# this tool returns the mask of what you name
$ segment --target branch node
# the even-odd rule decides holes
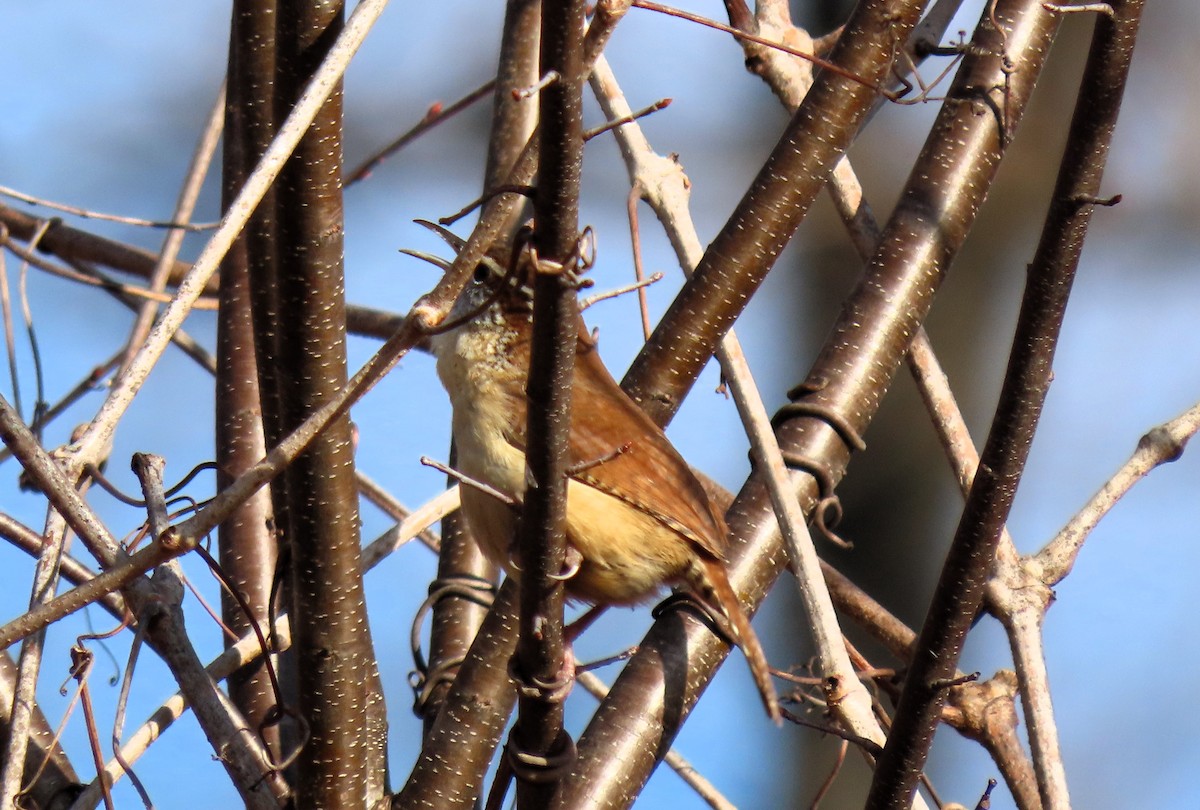
[[[1187,436],[1179,437],[1162,425],[1153,428],[1140,438],[1138,444],[1138,450],[1146,451],[1156,448],[1163,450],[1161,463],[1169,463],[1178,460],[1183,454],[1187,444]]]
[[[508,674],[516,685],[518,694],[523,698],[537,700],[547,703],[560,704],[564,703],[575,682],[575,676],[573,664],[569,667],[564,667],[553,680],[544,680],[522,673],[517,655],[509,659]]]
[[[538,94],[542,90],[561,79],[561,75],[556,70],[549,70],[537,83],[525,88],[515,88],[512,92],[512,96],[515,101],[522,101],[527,100]]]
[[[565,730],[560,730],[559,736],[555,741],[550,752],[544,755],[518,750],[514,737],[511,733],[505,747],[505,755],[512,770],[517,778],[528,783],[543,784],[555,783],[567,775],[568,770],[575,760],[577,753],[574,741]]]
[[[1119,204],[1123,200],[1123,195],[1118,194],[1103,198],[1092,195],[1081,195],[1072,196],[1071,201],[1079,206],[1092,205],[1106,207],[1113,207]]]
[[[981,674],[977,671],[968,674],[952,678],[942,679],[937,679],[929,683],[930,690],[935,692],[945,690],[970,683],[976,682]]]

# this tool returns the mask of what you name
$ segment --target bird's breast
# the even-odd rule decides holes
[[[491,332],[466,327],[434,338],[438,372],[452,402],[457,469],[470,479],[487,484],[519,502],[525,491],[525,455],[512,440],[525,435],[525,372],[512,359],[512,345]],[[583,561],[579,571],[566,584],[569,595],[582,601],[632,605],[650,599],[663,585],[681,581],[694,552],[686,537],[622,498],[579,480],[568,482],[566,540],[580,552]],[[519,509],[467,484],[462,487],[462,508],[472,532],[486,555],[514,574],[512,547]],[[577,408],[594,403],[574,402]]]
[[[523,397],[525,380],[507,356],[505,342],[494,333],[464,328],[434,337],[433,342],[439,376],[450,398],[453,411],[452,423],[456,449],[456,468],[471,480],[486,484],[519,501],[524,491],[524,454],[508,441],[513,431],[525,427],[516,423],[524,414],[514,412],[512,396]],[[487,555],[499,564],[506,566],[517,512],[515,508],[467,484],[462,487],[462,508],[472,532]]]

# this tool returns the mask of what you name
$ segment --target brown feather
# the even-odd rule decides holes
[[[568,453],[570,466],[585,468],[571,477],[608,493],[683,536],[712,557],[723,560],[727,531],[722,515],[715,509],[698,479],[661,430],[621,388],[603,364],[585,329],[581,329],[573,374],[573,390]],[[525,452],[526,404],[523,390],[519,396],[510,396],[514,429],[508,440],[520,451]],[[527,367],[529,344],[526,338],[510,345],[510,356],[518,367]],[[613,454],[625,446],[629,449],[612,458]],[[662,482],[671,482],[671,487],[664,487]]]
[[[564,584],[570,597],[596,604],[635,604],[652,598],[665,585],[682,585],[693,591],[712,608],[730,636],[743,649],[770,717],[779,723],[778,704],[763,650],[729,583],[725,569],[727,526],[701,484],[658,426],[621,389],[600,360],[594,344],[580,318],[574,374],[568,453],[572,472],[568,490],[566,539],[582,559],[577,573]],[[519,499],[523,493],[527,420],[526,382],[531,334],[531,299],[528,290],[492,260],[456,305],[456,313],[467,314],[491,300],[485,311],[432,342],[439,358],[438,369],[455,407],[455,430],[461,471]],[[510,555],[517,511],[475,488],[462,489],[463,511],[484,551],[516,576]]]
[[[626,395],[602,363],[593,347],[586,347],[577,353],[573,382],[574,388],[569,449],[572,464],[587,465],[610,455],[619,448],[628,446],[628,451],[586,469],[577,475],[577,479],[611,494],[687,538],[699,549],[716,559],[723,560],[727,531],[723,518],[716,512],[699,482],[658,426]]]
[[[708,601],[716,603],[728,618],[733,627],[733,640],[743,651],[765,708],[772,721],[778,726],[782,725],[782,719],[767,659],[760,642],[738,600],[729,581],[723,564],[718,561],[700,557],[700,566],[691,570],[688,585]]]
[[[590,465],[599,459],[607,459],[574,475],[574,479],[614,496],[692,543],[698,565],[688,565],[679,580],[727,618],[731,638],[742,648],[770,719],[779,726],[781,718],[766,655],[727,578],[724,557],[728,531],[725,523],[695,475],[658,426],[624,392],[600,360],[594,346],[582,328],[574,368],[569,452],[571,465]],[[619,412],[597,414],[596,403]],[[610,458],[617,449],[627,446],[629,450]]]

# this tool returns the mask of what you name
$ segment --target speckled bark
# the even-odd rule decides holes
[[[379,720],[382,707],[363,598],[353,442],[348,418],[341,418],[313,442],[286,472],[286,520],[280,520],[290,552],[291,610],[299,708],[310,735],[294,768],[299,807],[361,807],[381,789],[383,742],[372,716]],[[282,173],[277,185],[278,261],[277,302],[278,394],[283,427],[291,430],[346,383],[344,279],[342,261],[343,218],[342,201],[341,90],[328,100]],[[277,116],[286,113],[342,27],[342,3],[317,1],[290,5],[278,19]]]
[[[894,43],[905,41],[924,5],[916,0],[897,2],[869,0],[858,5],[829,59],[862,82],[822,70],[741,202],[709,246],[691,278],[672,303],[623,380],[623,387],[657,422],[664,423],[673,415],[716,348],[718,340],[729,330],[796,230],[832,169],[851,144],[878,94],[871,84],[883,81],[890,67]]]
[[[217,488],[223,488],[266,453],[263,429],[250,303],[249,266],[254,263],[261,272],[273,270],[273,193],[269,194],[222,264],[217,344],[216,413]],[[223,206],[230,204],[268,144],[274,129],[272,82],[275,66],[275,12],[273,2],[236,2],[233,10],[227,87],[222,186]],[[268,605],[276,561],[276,546],[269,490],[257,492],[219,528],[219,560],[227,578],[243,596],[260,628],[269,627]],[[262,663],[237,671],[228,681],[229,696],[277,759],[281,753],[278,726],[264,727],[263,721],[276,702]],[[239,602],[222,589],[223,622],[239,636],[249,632],[251,624]]]
[[[485,619],[468,656],[423,744],[421,753],[402,790],[392,798],[392,807],[398,810],[467,810],[474,807],[484,788],[484,772],[491,760],[512,711],[516,696],[508,671],[508,663],[515,651],[517,635],[517,589],[514,581],[508,580],[501,588],[492,609]]]
[[[868,797],[867,808],[901,808],[909,805],[933,741],[948,690],[938,684],[953,678],[965,638],[981,606],[987,580],[992,572],[997,548],[1022,475],[1052,377],[1053,359],[1083,242],[1097,195],[1136,39],[1142,2],[1113,2],[1114,16],[1098,15],[1094,41],[1052,202],[1036,253],[1028,269],[1028,278],[997,410],[965,506],[925,620]],[[996,17],[1033,41],[1049,41],[1059,19],[1030,3],[999,3]],[[1066,806],[1065,779],[1054,796],[1047,792],[1044,775],[1042,800],[1047,808]],[[1041,755],[1035,761],[1043,765],[1048,759]]]
[[[521,568],[519,634],[515,664],[522,684],[552,684],[561,678],[564,664],[563,610],[565,594],[561,577],[566,551],[568,445],[579,310],[572,274],[538,272],[533,282],[533,322],[527,390],[528,410],[525,495],[517,537]],[[579,187],[583,153],[582,110],[584,0],[543,0],[539,73],[557,72],[560,77],[539,92],[539,171],[534,198],[534,243],[539,256],[572,270],[578,233]],[[510,743],[517,752],[551,759],[569,750],[562,726],[564,718],[563,698],[551,689],[523,690],[518,695],[519,712]],[[541,810],[559,793],[564,769],[539,768],[535,779],[517,772],[516,796],[518,810]]]
[[[985,21],[976,37],[984,54],[966,58],[882,238],[879,250],[848,299],[808,379],[819,391],[810,397],[840,416],[859,433],[865,432],[905,353],[913,332],[926,316],[940,281],[970,228],[1030,94],[1049,44],[1054,21],[1040,11],[1023,16],[1007,40],[1007,53],[1016,66],[1004,106],[1004,137],[1000,131],[1000,119],[983,98],[1006,85],[996,37]],[[729,649],[694,620],[673,612],[657,621],[579,741],[580,760],[568,784],[576,787],[557,806],[575,808],[628,808]],[[648,345],[626,379],[659,414],[670,413],[695,373],[700,352],[708,352],[721,331],[713,329],[741,311],[730,303],[746,294],[747,284],[727,279],[704,282],[720,304],[685,304],[677,324],[661,323],[662,336]],[[758,604],[786,562],[765,488],[752,476],[727,515],[732,535],[744,541],[732,552],[731,582],[753,604]],[[800,416],[783,423],[778,431],[782,448],[827,467],[833,483],[843,475],[851,453],[847,443],[824,420]],[[797,494],[810,512],[817,495],[815,480],[806,477]],[[821,75],[796,116],[823,97],[828,105],[838,101],[814,94],[824,80]],[[684,335],[690,317],[704,335]],[[662,722],[630,723],[629,717],[662,718]],[[859,10],[885,13],[877,4],[866,3]],[[770,250],[743,252],[761,261]],[[731,284],[738,291],[730,295],[723,285]],[[859,29],[851,22],[844,37]],[[834,56],[849,47],[844,41]]]

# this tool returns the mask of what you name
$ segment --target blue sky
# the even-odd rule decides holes
[[[1196,274],[1195,112],[1175,100],[1191,97],[1190,43],[1200,31],[1200,11],[1183,0],[1150,3],[1104,189],[1125,195],[1121,206],[1097,212],[1068,315],[1045,416],[1009,526],[1023,551],[1043,544],[1125,459],[1143,431],[1178,414],[1200,398],[1200,275]],[[1200,707],[1190,685],[1200,673],[1194,621],[1194,572],[1200,569],[1200,464],[1192,453],[1149,478],[1101,524],[1059,592],[1046,629],[1050,671],[1073,797],[1079,807],[1182,806],[1199,802],[1200,744],[1191,729]],[[224,69],[228,14],[224,4],[65,1],[7,8],[0,67],[11,78],[0,136],[0,184],[68,203],[143,217],[166,217]],[[673,106],[644,123],[659,152],[678,152],[693,184],[693,208],[702,241],[712,239],[786,120],[763,86],[741,69],[741,52],[721,35],[635,10],[617,31],[608,54],[634,109],[669,96]],[[396,253],[402,247],[439,252],[443,247],[410,220],[443,216],[479,193],[484,112],[463,116],[382,166],[369,181],[347,192],[348,300],[401,311],[434,282],[433,270]],[[450,101],[483,82],[494,66],[500,4],[456,2],[389,7],[347,77],[347,165],[417,121],[433,100]],[[802,753],[805,730],[771,731],[757,720],[757,698],[743,662],[734,655],[679,738],[678,748],[740,807],[782,807],[786,780]],[[795,291],[858,273],[857,265],[821,266],[822,257],[845,236],[818,207],[738,326],[770,408],[813,357],[833,312],[810,312]],[[418,465],[418,456],[446,457],[449,412],[428,358],[413,355],[356,409],[361,468],[415,506],[440,488],[440,476]],[[116,441],[109,474],[128,490],[135,485],[125,462],[135,450],[167,456],[169,478],[211,456],[211,380],[176,352],[155,372]],[[409,712],[407,626],[434,569],[431,555],[413,547],[367,576],[368,595],[392,720],[392,775],[402,779],[415,756],[419,725]],[[130,324],[126,311],[92,293],[34,273],[29,286],[52,400],[115,350]],[[985,433],[1010,336],[1020,282],[1046,203],[1028,202],[1008,250],[993,264],[955,266],[945,294],[971,273],[993,273],[995,302],[967,359],[949,362],[952,383],[971,390],[963,403],[978,441]],[[235,801],[192,721],[186,716],[137,767],[159,807],[224,807]],[[669,432],[689,461],[736,489],[749,469],[732,404],[711,394],[717,376],[710,367]],[[629,279],[624,169],[610,140],[587,147],[583,217],[600,235],[597,287],[617,286]],[[935,109],[886,109],[855,151],[883,216]],[[994,768],[977,750],[943,731],[935,751],[934,777],[945,797],[971,805]],[[623,298],[588,313],[601,330],[603,356],[618,375],[639,347],[631,299]],[[780,596],[758,620],[773,662],[801,662],[812,653]],[[56,692],[73,638],[86,629],[80,618],[51,631],[41,698],[53,720],[64,708]],[[648,616],[620,611],[581,642],[581,658],[604,655],[638,640]],[[643,214],[646,264],[669,275],[650,295],[653,312],[665,310],[679,281],[668,245]],[[990,672],[1010,664],[1003,635],[986,620],[969,643],[962,668]],[[146,656],[139,666],[130,722],[139,722],[173,690],[161,666]],[[32,563],[2,548],[4,617],[24,609]],[[15,492],[16,466],[0,465],[0,507],[35,528],[45,520],[39,499]],[[666,769],[654,777],[641,806],[701,807]],[[137,512],[96,494],[91,500],[118,535],[138,526]],[[104,725],[112,716],[112,667],[101,654],[93,684]],[[79,225],[153,249],[162,235],[122,226]],[[95,394],[48,432],[56,444],[100,404]],[[220,638],[196,609],[188,617],[205,655],[216,654]],[[89,760],[76,716],[65,741],[82,772]],[[572,697],[568,718],[578,732],[593,704],[581,691]],[[363,508],[363,536],[371,540],[388,526],[377,510]],[[948,504],[930,542],[943,547],[958,515]],[[212,346],[214,318],[201,312],[186,328]],[[33,380],[27,344],[18,338],[26,408]],[[935,310],[931,335],[950,334],[955,311]],[[375,342],[357,339],[351,343],[351,366],[366,360]],[[210,599],[217,593],[209,575],[193,564],[187,568]],[[215,185],[210,182],[199,219],[217,217]],[[1069,107],[1074,80],[1045,92]],[[717,16],[721,4],[691,2],[688,9]],[[107,645],[123,664],[128,639]],[[208,495],[213,480],[202,477],[194,492]],[[135,806],[136,796],[119,792],[119,806]],[[992,807],[1013,806],[999,794]]]

